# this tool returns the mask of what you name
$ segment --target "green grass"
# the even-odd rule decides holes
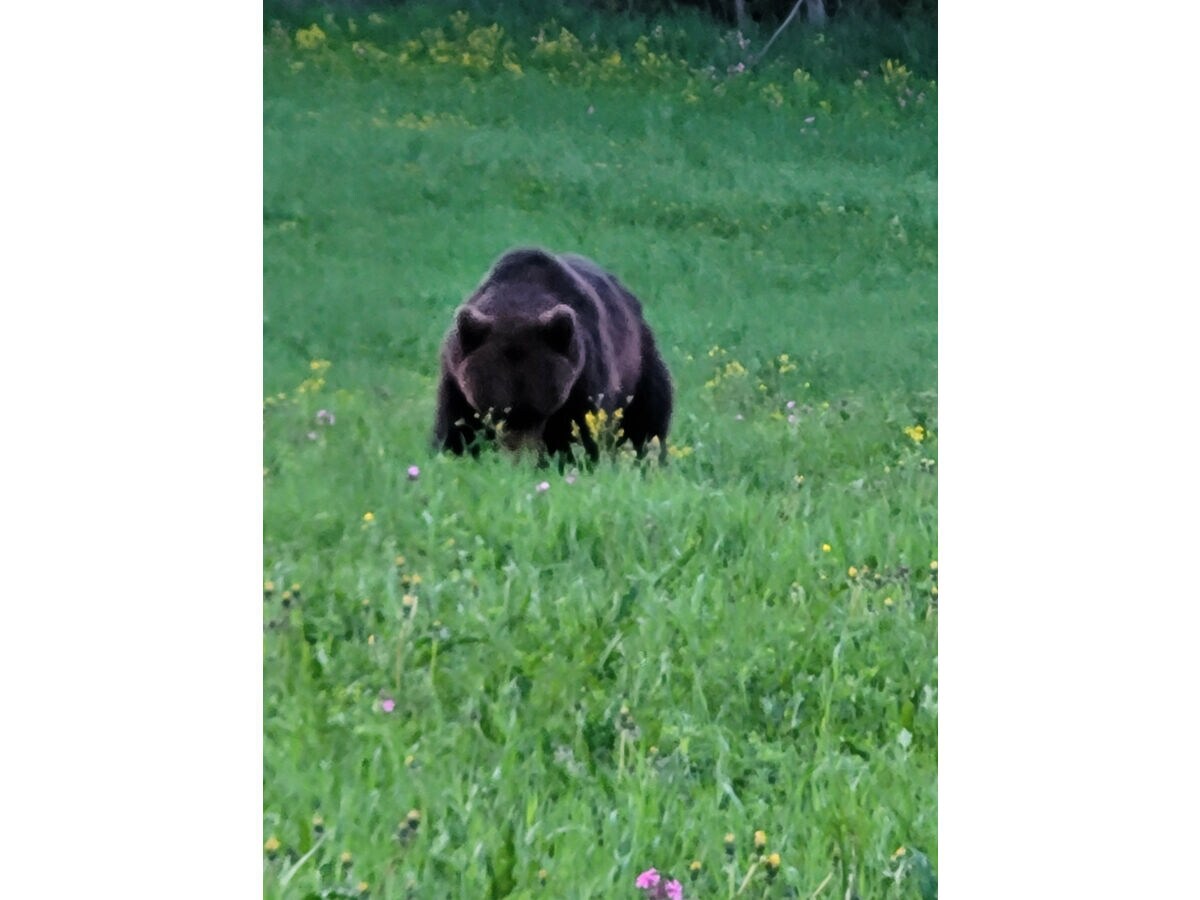
[[[633,878],[652,865],[681,879],[688,897],[730,897],[758,858],[751,836],[761,828],[782,863],[773,880],[759,863],[740,896],[825,897],[930,897],[937,861],[936,86],[894,62],[838,73],[839,38],[800,32],[760,70],[733,76],[730,37],[692,17],[645,25],[642,43],[623,19],[573,41],[533,20],[450,19],[441,8],[407,6],[386,13],[269,15],[264,37],[264,580],[264,837],[266,897],[354,896],[363,882],[374,897],[638,897]],[[677,385],[672,460],[662,468],[617,456],[569,481],[565,472],[488,454],[476,461],[434,456],[429,448],[439,344],[456,306],[504,249],[526,243],[582,252],[613,269],[642,300]],[[402,826],[410,809],[421,813],[416,831]]]

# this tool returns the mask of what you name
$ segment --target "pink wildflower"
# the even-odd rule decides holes
[[[661,876],[656,869],[652,867],[638,876],[635,882],[636,887],[643,890],[652,889],[658,885],[661,880]]]
[[[565,478],[565,482],[569,485],[574,484],[578,478],[578,473],[575,471],[571,471]]]
[[[418,479],[420,475],[420,470],[418,466],[414,465],[407,468],[407,476],[410,481],[414,481]]]
[[[673,878],[664,882],[661,874],[653,867],[638,876],[635,882],[635,886],[647,892],[645,900],[683,900],[683,891],[681,883]]]
[[[318,425],[333,425],[335,422],[335,415],[326,409],[321,409],[316,414],[315,419]]]
[[[805,124],[811,124],[815,122],[815,116],[809,116],[804,119]]]
[[[550,484],[546,481],[544,481],[539,483],[536,487],[536,492],[541,493],[549,490]]]
[[[795,409],[796,403],[794,400],[791,400],[786,403],[786,409],[791,410]]]
[[[380,701],[380,707],[383,712],[390,713],[394,711],[395,705],[394,699],[390,698],[385,698]]]

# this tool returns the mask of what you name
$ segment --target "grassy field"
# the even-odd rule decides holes
[[[858,60],[848,34],[795,31],[754,71],[737,70],[752,44],[696,17],[643,22],[572,10],[569,17],[488,19],[431,5],[368,13],[267,11],[264,32],[264,889],[266,897],[640,897],[635,878],[651,866],[682,883],[685,897],[934,897],[937,860],[937,534],[936,85],[908,59]],[[540,468],[494,455],[467,461],[430,452],[438,348],[456,306],[504,249],[525,243],[584,253],[616,272],[641,299],[677,386],[670,458],[662,467],[613,453],[595,467]]]

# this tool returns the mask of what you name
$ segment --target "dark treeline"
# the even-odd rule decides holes
[[[576,6],[589,6],[608,12],[650,16],[684,8],[700,9],[718,20],[734,25],[752,21],[761,26],[778,25],[796,10],[795,19],[817,25],[836,17],[908,19],[921,20],[924,24],[937,26],[937,0],[799,0],[729,0],[576,0]]]
[[[594,4],[612,11],[660,12],[675,7],[696,7],[732,24],[749,19],[763,25],[779,24],[798,6],[796,0],[597,0]],[[919,18],[930,24],[937,24],[937,0],[802,0],[796,16],[801,20],[812,22],[840,16],[855,15],[861,17]]]
[[[798,24],[816,29],[833,28],[839,31],[842,42],[862,52],[861,65],[873,52],[904,59],[925,75],[936,77],[937,61],[937,0],[784,0],[581,0],[576,4],[615,13],[645,17],[682,10],[693,10],[725,25],[757,31],[760,38],[786,23],[796,32]]]
[[[577,0],[568,5],[590,7],[606,12],[652,16],[684,8],[699,9],[722,21],[736,25],[752,21],[761,26],[777,25],[786,19],[798,5],[796,20],[819,23],[840,17],[907,19],[920,20],[923,24],[937,26],[937,0],[799,0],[750,0]],[[371,6],[370,2],[348,0],[348,5]],[[391,0],[380,5],[403,5],[407,0]]]

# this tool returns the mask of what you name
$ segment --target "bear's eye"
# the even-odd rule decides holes
[[[506,359],[511,362],[519,362],[526,358],[527,352],[524,348],[512,346],[508,346],[503,352]]]

